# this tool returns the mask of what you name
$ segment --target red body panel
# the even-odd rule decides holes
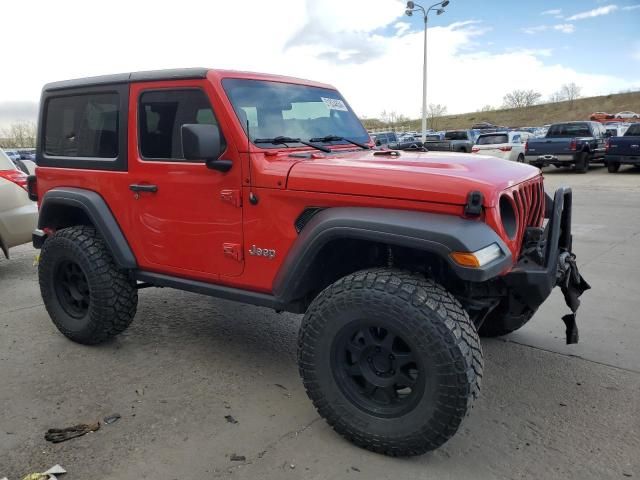
[[[207,79],[132,83],[130,87],[128,141],[128,172],[116,172],[39,167],[37,171],[39,197],[53,187],[70,186],[96,191],[103,197],[112,211],[133,251],[140,269],[265,292],[271,292],[273,281],[297,236],[293,222],[306,207],[359,206],[413,210],[462,216],[468,192],[476,190],[483,193],[486,214],[474,221],[485,221],[503,238],[516,258],[520,247],[518,240],[510,240],[503,231],[496,206],[501,193],[521,183],[538,181],[541,173],[533,167],[484,156],[447,153],[401,153],[400,157],[379,156],[353,146],[332,147],[338,154],[326,155],[311,149],[311,158],[294,158],[291,153],[309,148],[269,150],[251,146],[220,83],[225,77],[269,80],[331,88],[327,85],[280,76],[210,70]],[[227,173],[210,170],[203,163],[142,160],[139,154],[137,124],[137,99],[144,89],[201,87],[209,97],[227,144],[223,158],[233,161],[233,168]],[[277,251],[275,258],[247,256],[252,245]],[[138,196],[128,189],[133,183],[158,185],[157,193],[141,192]],[[255,206],[249,202],[250,190],[259,198]]]

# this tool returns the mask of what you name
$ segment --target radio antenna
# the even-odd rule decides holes
[[[252,163],[251,149],[250,147],[251,143],[250,134],[250,123],[248,117],[246,121],[247,145],[248,164],[249,182],[249,201],[252,205],[256,205],[258,202],[258,198],[253,191]]]

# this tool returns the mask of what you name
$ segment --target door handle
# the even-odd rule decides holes
[[[134,192],[149,192],[154,193],[158,191],[158,189],[157,185],[145,184],[131,184],[130,186],[129,184],[129,189]]]

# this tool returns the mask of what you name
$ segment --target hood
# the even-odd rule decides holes
[[[397,199],[465,205],[469,191],[479,191],[484,195],[484,207],[494,207],[498,201],[499,193],[510,187],[540,175],[539,169],[523,164],[483,155],[446,152],[415,152],[401,151],[399,156],[374,155],[375,151],[342,152],[298,162],[291,169],[288,176],[287,188],[291,190],[393,198]]]

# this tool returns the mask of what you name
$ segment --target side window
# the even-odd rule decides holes
[[[516,144],[521,143],[521,139],[520,135],[514,135],[512,141],[512,143]]]
[[[141,94],[138,105],[139,133],[139,141],[140,153],[143,159],[159,159],[184,160],[181,142],[181,127],[185,124],[206,124],[219,125],[206,95],[201,89],[195,89],[146,91]]]
[[[44,151],[46,155],[56,157],[98,158],[115,159],[118,155],[119,107],[119,95],[115,93],[96,93],[49,98],[46,105],[44,132]]]

